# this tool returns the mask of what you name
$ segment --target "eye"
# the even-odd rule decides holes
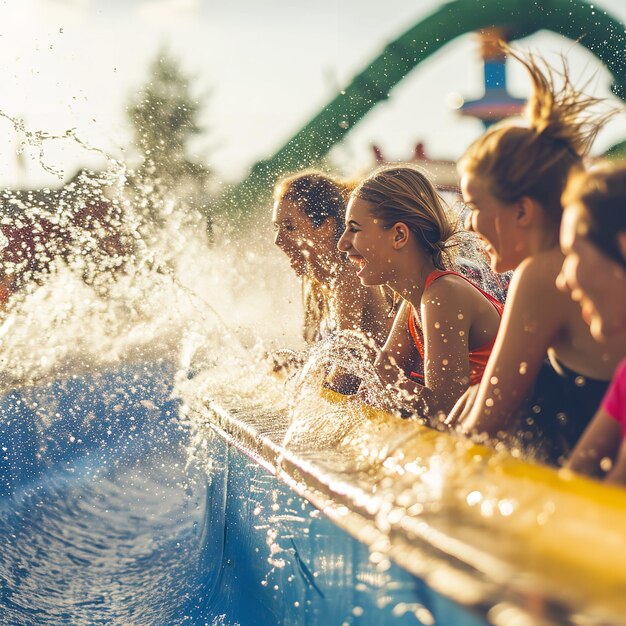
[[[348,231],[354,233],[359,232],[359,228],[358,230],[354,225],[349,225],[348,227]]]
[[[280,223],[274,223],[274,230],[276,231],[283,230],[288,232],[292,232],[296,230],[296,229],[291,223],[287,222],[282,222]]]

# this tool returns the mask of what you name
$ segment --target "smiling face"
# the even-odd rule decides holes
[[[332,218],[328,218],[317,228],[300,207],[294,202],[283,198],[275,202],[273,209],[272,219],[276,233],[275,238],[275,243],[287,256],[293,269],[298,276],[312,274],[317,280],[324,282],[329,279],[330,267],[334,253],[334,226]]]
[[[461,180],[461,188],[464,201],[470,210],[466,223],[466,228],[477,233],[485,245],[485,250],[489,256],[491,268],[496,272],[500,273],[515,269],[526,257],[525,246],[520,237],[522,233],[517,227],[515,203],[505,203],[492,196],[485,181],[476,175],[465,173]]]
[[[357,274],[363,285],[371,286],[385,284],[391,279],[393,252],[391,230],[384,226],[381,219],[374,217],[371,212],[372,204],[358,197],[352,197],[348,204],[346,215],[346,227],[337,245],[338,249],[346,254],[349,260],[359,268]]]
[[[565,208],[561,228],[561,248],[565,257],[561,271],[557,280],[557,284],[561,290],[570,292],[572,299],[580,304],[583,318],[589,324],[592,335],[597,339],[605,339],[613,335],[626,331],[626,304],[623,298],[616,296],[626,290],[626,273],[621,266],[601,252],[598,248],[587,236],[587,229],[580,206],[573,204]]]

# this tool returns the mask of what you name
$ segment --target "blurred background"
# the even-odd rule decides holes
[[[192,127],[184,141],[188,160],[207,169],[215,186],[242,180],[255,162],[268,158],[329,102],[393,40],[430,13],[446,5],[440,0],[404,1],[321,0],[311,3],[282,0],[229,0],[1,0],[0,5],[0,49],[3,61],[0,67],[0,112],[24,124],[24,131],[62,137],[71,129],[82,142],[132,164],[140,163],[142,147],[137,135],[137,104],[143,101],[148,88],[173,72],[181,100],[189,105]],[[458,105],[484,94],[483,70],[477,35],[468,33],[447,45],[419,65],[391,91],[390,97],[357,123],[327,157],[332,167],[350,175],[373,165],[372,143],[378,145],[387,160],[410,160],[417,142],[422,142],[427,157],[454,161],[483,130],[480,120],[459,114]],[[4,188],[58,186],[84,167],[103,168],[103,156],[66,140],[52,140],[30,146],[12,120],[0,119],[3,148],[0,152],[0,183]],[[591,80],[590,90],[615,100],[610,91],[611,76],[598,59],[574,41],[545,30],[517,42],[519,48],[539,51],[551,62],[564,53],[569,60],[575,80]],[[626,116],[620,116],[601,133],[594,151],[599,153],[626,137]],[[508,63],[508,87],[513,96],[526,97],[529,87],[525,71],[516,63]],[[626,22],[626,4],[621,0],[602,0],[600,10]]]

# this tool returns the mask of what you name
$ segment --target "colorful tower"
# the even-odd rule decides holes
[[[508,92],[506,80],[505,54],[498,45],[498,41],[508,41],[507,32],[502,28],[494,27],[489,29],[485,29],[479,32],[480,39],[481,55],[484,62],[484,75],[485,93],[483,97],[477,100],[467,101],[459,108],[462,114],[480,119],[486,127],[505,118],[517,115],[522,111],[526,101],[512,96]]]

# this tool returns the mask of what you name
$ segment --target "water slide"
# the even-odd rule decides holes
[[[278,176],[310,166],[325,156],[332,147],[343,139],[370,110],[389,97],[393,88],[421,63],[459,36],[493,26],[505,26],[511,40],[523,38],[541,30],[552,31],[579,43],[599,58],[613,75],[612,91],[620,98],[626,99],[626,29],[621,22],[606,12],[596,3],[589,3],[584,0],[543,0],[536,2],[524,0],[455,0],[442,6],[389,44],[343,89],[271,157],[254,165],[249,176],[226,193],[220,202],[222,210],[236,214],[245,211],[261,198],[266,199]]]
[[[210,466],[189,462],[190,432],[179,417],[182,401],[173,394],[182,373],[194,384],[194,372],[183,370],[175,353],[145,360],[125,358],[89,372],[69,371],[0,393],[0,624],[14,626],[64,625],[165,626],[381,625],[462,626],[540,624],[624,624],[626,492],[511,459],[496,459],[480,448],[460,446],[450,437],[378,414],[351,410],[336,396],[297,398],[313,418],[336,428],[316,448],[287,432],[293,406],[277,409],[267,398],[285,393],[281,383],[264,382],[263,392],[240,393],[229,380],[195,411],[194,423]],[[552,23],[549,7],[560,15],[572,39],[584,33],[594,17],[583,2],[544,2],[542,12],[522,1],[503,8],[485,0],[451,2],[406,34],[405,47],[390,45],[374,64],[380,77],[353,81],[331,115],[326,108],[307,143],[291,142],[232,193],[244,196],[270,186],[275,173],[304,165],[307,158],[318,158],[420,61],[457,35],[518,15],[518,38]],[[600,35],[585,37],[584,43],[607,51],[605,39],[623,50],[625,29],[596,9]],[[396,57],[407,58],[404,73],[383,75]],[[610,66],[615,76],[623,76],[621,55]],[[624,93],[616,78],[615,93]]]

